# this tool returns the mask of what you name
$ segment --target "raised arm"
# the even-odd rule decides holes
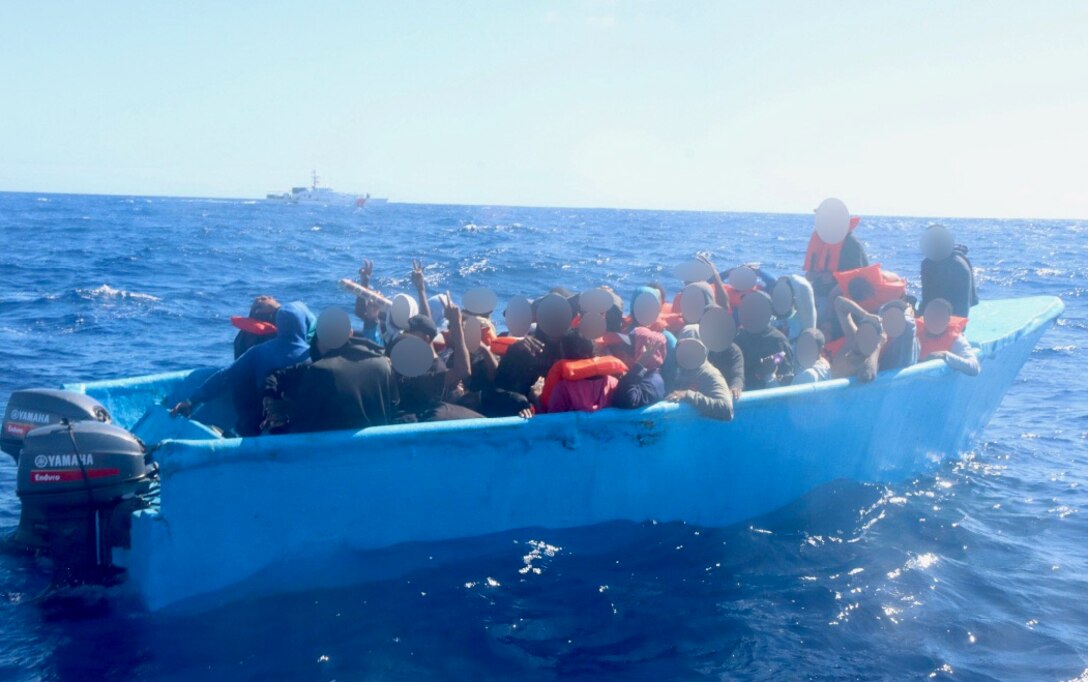
[[[411,279],[416,288],[419,305],[420,314],[433,319],[428,301],[422,261],[413,259],[413,269],[411,275]]]
[[[709,266],[712,272],[712,285],[714,292],[716,303],[727,311],[730,311],[729,297],[724,287],[724,283],[718,269],[708,256],[704,255],[698,255],[697,260]]]
[[[453,303],[448,291],[444,307],[445,318],[448,322],[447,343],[452,350],[451,365],[446,375],[446,388],[453,388],[461,381],[467,379],[471,376],[471,361],[464,335],[463,326],[463,318],[461,309]]]

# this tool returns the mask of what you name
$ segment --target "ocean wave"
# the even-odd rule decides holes
[[[139,292],[132,292],[125,290],[116,289],[107,284],[102,284],[101,286],[90,289],[76,289],[77,295],[87,299],[108,299],[131,300],[149,302],[161,302],[162,299],[153,295]]]

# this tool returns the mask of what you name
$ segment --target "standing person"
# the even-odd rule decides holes
[[[956,245],[953,236],[944,226],[937,224],[929,227],[923,235],[921,242],[924,258],[921,265],[922,298],[920,309],[925,310],[929,302],[938,298],[944,299],[952,306],[952,315],[968,318],[971,306],[977,305],[978,301],[973,269],[966,256],[967,248],[961,245]]]
[[[813,289],[818,319],[822,323],[824,318],[834,317],[830,294],[836,283],[833,273],[867,266],[869,262],[863,246],[853,233],[861,219],[851,216],[845,204],[837,198],[827,198],[815,209],[815,223],[805,255],[804,272]]]
[[[273,371],[308,361],[310,356],[310,345],[308,340],[309,320],[312,315],[303,303],[295,302],[283,306],[276,312],[275,323],[277,330],[275,338],[250,349],[229,366],[218,371],[207,379],[188,399],[177,404],[170,413],[176,415],[190,416],[196,407],[229,392],[235,396],[235,404],[242,406],[237,415],[236,432],[242,436],[259,435],[262,418],[262,403],[260,393],[267,377]]]

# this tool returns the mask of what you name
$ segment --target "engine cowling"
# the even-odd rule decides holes
[[[108,423],[112,421],[109,412],[99,402],[84,394],[52,389],[28,389],[13,392],[7,405],[0,435],[0,448],[18,461],[27,435],[34,429],[63,422],[93,421]]]

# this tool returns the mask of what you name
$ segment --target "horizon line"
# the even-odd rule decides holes
[[[488,208],[520,208],[566,210],[600,210],[658,212],[744,214],[757,215],[780,215],[801,216],[811,214],[807,212],[758,210],[696,209],[600,206],[581,205],[556,206],[510,203],[461,203],[388,200],[388,204],[412,206],[458,206]],[[105,197],[155,199],[170,199],[267,202],[271,200],[266,197],[209,196],[98,192],[92,193],[78,192],[21,190],[0,190],[0,195],[11,194],[36,195]],[[852,216],[886,218],[943,219],[959,220],[1060,221],[1082,222],[1088,219],[1068,217],[1009,217],[962,215],[908,215],[874,212],[850,212]]]

